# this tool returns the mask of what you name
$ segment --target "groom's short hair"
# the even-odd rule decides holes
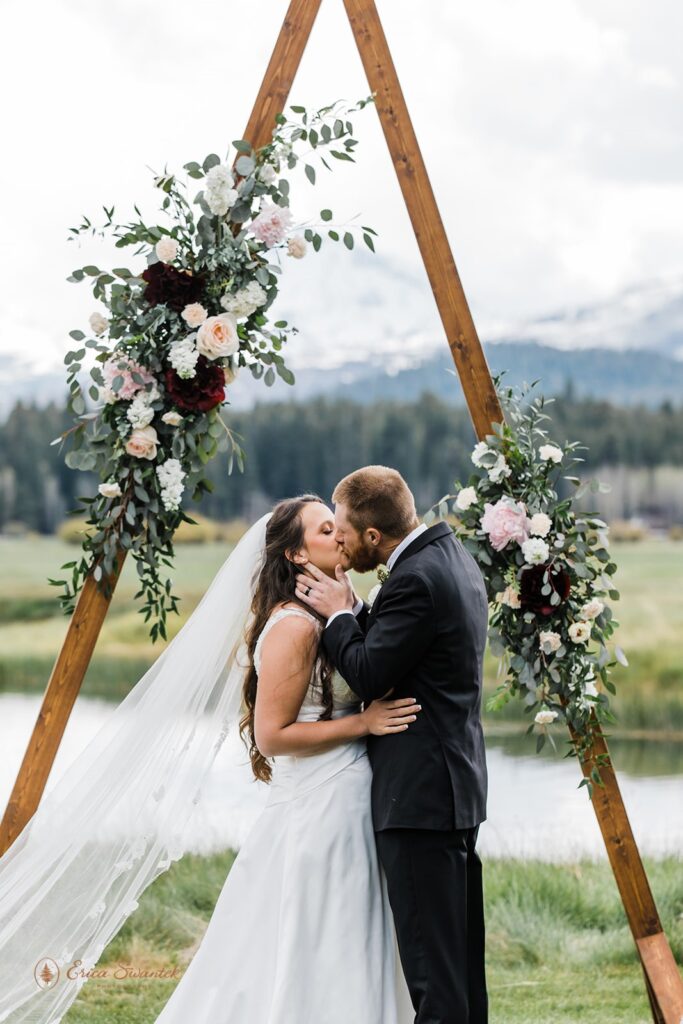
[[[417,518],[414,496],[400,473],[394,469],[379,465],[370,465],[357,470],[346,476],[337,485],[332,496],[332,500],[345,506],[349,520],[354,528],[361,533],[373,526],[388,538],[399,538],[405,536],[414,528]]]

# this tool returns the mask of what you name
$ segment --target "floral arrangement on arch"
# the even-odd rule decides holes
[[[551,401],[538,397],[525,403],[529,389],[500,388],[500,374],[493,380],[507,422],[492,424],[493,433],[475,445],[470,457],[475,469],[465,486],[456,480],[457,494],[444,496],[428,513],[428,519],[449,516],[449,501],[457,523],[453,531],[480,564],[492,610],[488,633],[490,651],[499,659],[498,676],[506,676],[486,705],[496,711],[517,695],[534,716],[527,732],[537,731],[537,752],[541,750],[555,723],[567,723],[575,733],[575,753],[585,760],[599,724],[614,721],[607,692],[616,692],[609,671],[616,663],[629,664],[620,646],[614,645],[614,661],[606,645],[618,624],[607,601],[620,598],[612,578],[617,568],[608,551],[608,525],[594,515],[577,513],[572,503],[589,489],[593,492],[608,490],[607,486],[595,480],[584,482],[564,472],[583,460],[572,456],[581,446],[574,441],[561,447],[551,441],[539,423],[550,418],[542,410]],[[590,778],[581,779],[592,797],[592,783],[601,784],[599,767],[606,762],[603,755],[594,760]],[[560,476],[576,489],[573,496],[559,499],[558,485]]]
[[[85,578],[91,571],[99,587],[110,593],[109,579],[121,550],[130,550],[138,568],[145,621],[155,616],[149,635],[166,639],[166,611],[178,611],[170,579],[163,579],[160,565],[172,566],[174,530],[181,521],[195,522],[180,507],[187,487],[196,501],[212,486],[203,476],[205,464],[221,450],[229,453],[227,470],[243,469],[245,453],[219,413],[242,368],[270,387],[278,376],[288,384],[295,383],[281,350],[297,328],[282,319],[270,324],[267,312],[279,293],[280,253],[301,260],[310,245],[317,253],[324,239],[314,224],[295,234],[290,207],[290,184],[284,172],[312,152],[329,171],[332,167],[321,151],[338,160],[353,162],[356,142],[348,115],[374,101],[372,95],[348,109],[336,103],[309,114],[304,107],[291,106],[299,121],[277,114],[271,142],[255,151],[247,139],[232,142],[237,154],[232,169],[215,154],[184,166],[188,178],[202,183],[194,198],[187,197],[188,182],[166,172],[154,178],[166,224],[147,224],[135,205],[136,220],[115,224],[113,208],[104,207],[106,223],[96,228],[86,216],[70,236],[113,235],[116,248],[135,247],[136,266],[102,270],[89,264],[72,272],[69,281],[91,281],[93,296],[105,307],[89,316],[90,334],[76,329],[69,334],[78,347],[66,354],[69,407],[77,423],[51,443],[72,442],[65,461],[72,468],[96,473],[101,481],[96,495],[78,498],[88,513],[80,558],[61,567],[71,571],[71,579],[49,580],[63,589],[59,599],[65,612],[71,612]],[[330,208],[319,211],[328,239],[354,249],[354,225],[339,233]],[[364,243],[374,252],[373,228],[361,226]],[[305,161],[304,172],[310,184],[316,184],[316,167]],[[86,391],[95,408],[86,407]],[[88,350],[94,358],[84,368]]]

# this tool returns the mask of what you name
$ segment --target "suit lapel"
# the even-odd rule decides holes
[[[370,608],[368,615],[368,623],[373,618],[376,613],[384,587],[390,583],[391,577],[405,557],[415,553],[431,543],[452,533],[451,527],[447,523],[441,522],[429,528],[412,541],[400,554],[396,560],[391,570],[389,578],[382,586],[373,603]]]

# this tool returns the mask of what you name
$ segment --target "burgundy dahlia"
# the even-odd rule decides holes
[[[559,594],[561,604],[568,597],[570,590],[570,579],[568,574],[562,566],[555,563],[550,566],[546,564],[541,564],[528,567],[522,571],[520,583],[520,601],[522,609],[532,611],[545,616],[552,614],[560,606],[550,604],[551,594],[542,594],[544,572],[549,569],[549,577],[548,582],[552,589]]]
[[[202,275],[195,275],[183,270],[179,270],[168,264],[159,261],[148,266],[141,276],[147,283],[144,294],[146,301],[153,306],[164,303],[171,309],[179,313],[183,310],[186,305],[199,301],[203,294],[204,280]]]
[[[223,368],[210,361],[205,356],[200,355],[196,364],[196,372],[194,377],[190,379],[184,379],[178,376],[175,370],[170,368],[165,371],[165,385],[168,395],[179,408],[190,411],[208,411],[225,400],[225,376]]]

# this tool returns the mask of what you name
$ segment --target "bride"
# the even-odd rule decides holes
[[[180,632],[43,800],[28,825],[0,861],[0,1022],[58,1024],[111,938],[137,906],[140,893],[187,850],[194,814],[208,771],[228,731],[237,727],[247,744],[254,777],[270,784],[267,802],[236,857],[199,948],[157,1020],[157,1024],[301,1024],[305,1023],[411,1024],[414,1014],[399,959],[385,879],[377,857],[370,805],[371,772],[364,738],[408,729],[421,709],[410,699],[374,701],[364,708],[327,660],[319,644],[323,622],[294,598],[297,569],[308,560],[332,578],[339,559],[332,513],[315,495],[281,501],[243,537]],[[33,971],[47,958],[55,982],[42,987]]]

